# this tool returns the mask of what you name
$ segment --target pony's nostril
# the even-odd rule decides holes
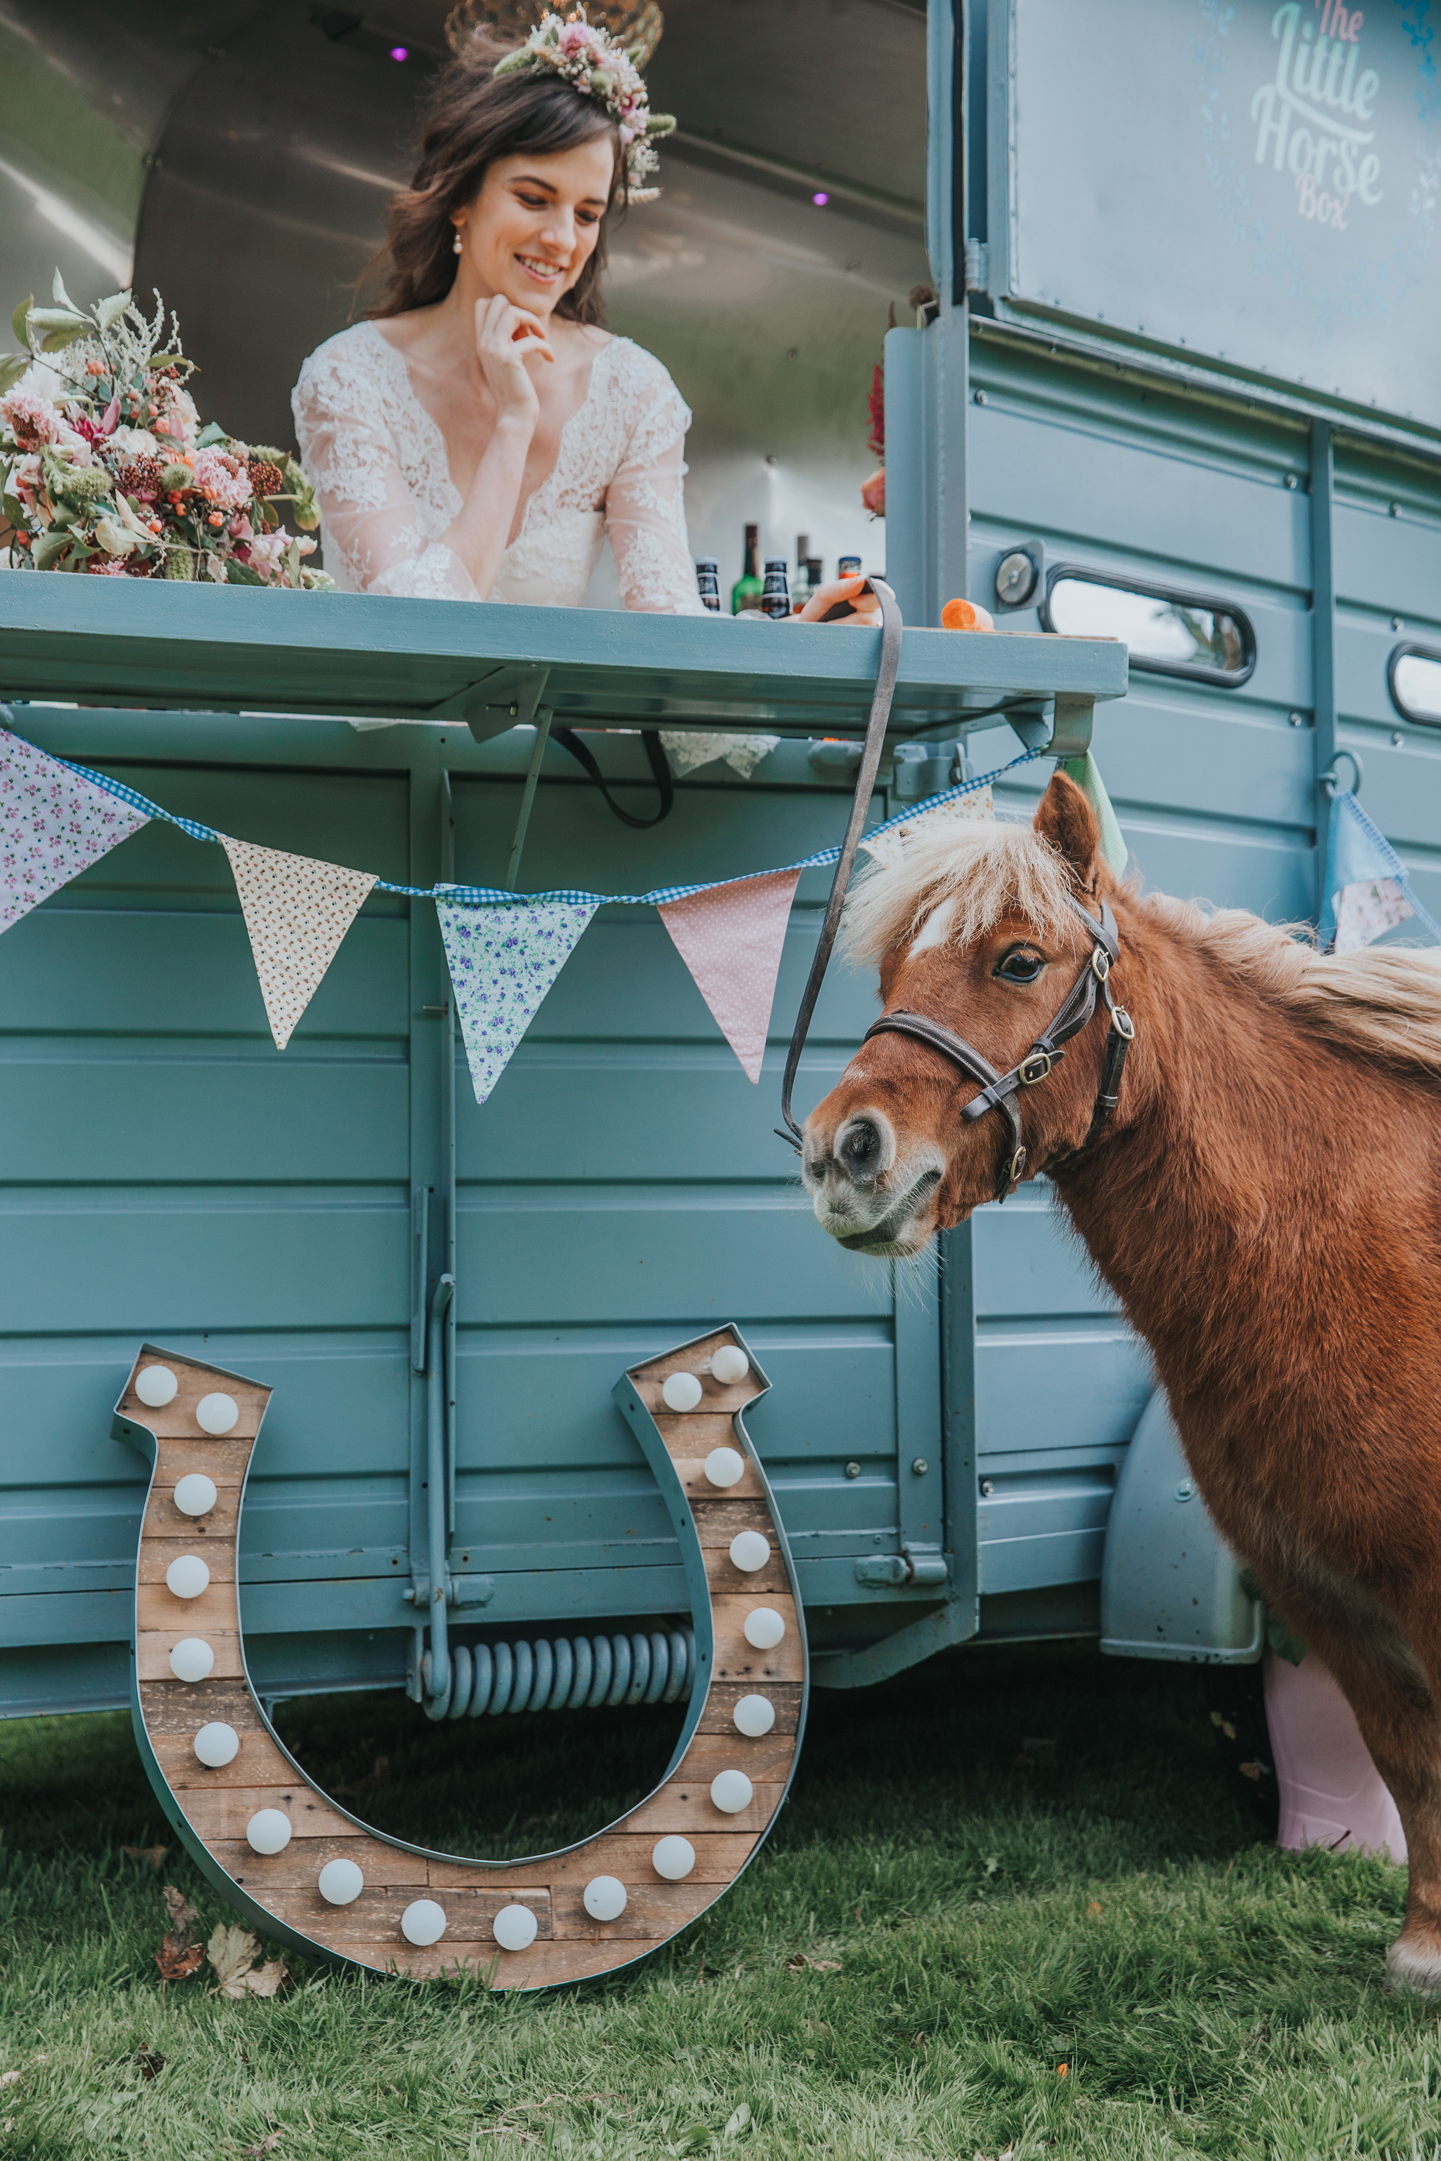
[[[859,1118],[852,1122],[839,1142],[837,1153],[845,1169],[853,1178],[860,1179],[874,1177],[881,1166],[883,1152],[882,1138],[875,1124],[867,1118]]]

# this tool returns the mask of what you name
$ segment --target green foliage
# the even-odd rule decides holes
[[[15,385],[27,371],[31,363],[30,356],[25,354],[0,355],[0,396]]]
[[[296,1960],[297,1986],[275,2000],[224,2001],[200,1978],[159,1987],[160,1886],[171,1881],[200,1909],[202,1933],[233,1918],[175,1846],[120,1714],[0,1725],[0,2070],[0,2157],[13,2161],[193,2161],[262,2150],[281,2161],[475,2161],[528,2153],[612,2161],[730,2153],[768,2161],[963,2161],[1011,2152],[1013,2161],[1332,2161],[1438,2161],[1441,2151],[1441,2009],[1383,1993],[1381,1951],[1401,1919],[1405,1877],[1381,1862],[1323,1853],[1284,1857],[1261,1843],[1215,1752],[1202,1680],[1193,1672],[1049,1651],[960,1652],[866,1694],[817,1697],[794,1795],[771,1841],[733,1891],[682,1936],[625,1974],[549,1996],[492,1998],[476,1979],[412,1987]],[[394,1833],[483,1853],[536,1851],[596,1827],[660,1774],[677,1725],[674,1708],[430,1724],[403,1698],[350,1697],[283,1706],[282,1732],[315,1776]],[[170,1843],[160,1875],[121,1849]]]

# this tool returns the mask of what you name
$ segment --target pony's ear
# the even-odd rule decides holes
[[[1035,815],[1034,829],[1064,857],[1078,891],[1089,892],[1094,886],[1101,839],[1098,819],[1091,803],[1079,786],[1065,773],[1057,769]]]

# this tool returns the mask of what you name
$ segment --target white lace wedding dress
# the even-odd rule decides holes
[[[691,416],[662,363],[628,339],[614,338],[597,352],[584,399],[563,426],[555,466],[525,505],[519,534],[505,550],[488,601],[570,606],[581,605],[605,537],[609,536],[626,609],[675,614],[703,614],[687,544],[683,499],[683,444]],[[363,321],[332,337],[305,361],[292,400],[303,463],[320,500],[328,570],[342,590],[474,601],[482,599],[462,562],[441,540],[462,509],[439,427],[414,393],[407,363],[373,323]]]
[[[518,535],[506,549],[486,600],[537,605],[581,606],[604,541],[610,539],[623,605],[631,611],[703,616],[685,527],[683,446],[691,415],[663,364],[630,340],[616,336],[600,349],[592,363],[584,399],[562,428],[555,466],[526,503]],[[320,504],[327,570],[342,590],[476,602],[482,598],[463,563],[441,540],[462,509],[440,428],[415,394],[407,363],[372,322],[361,322],[327,340],[305,361],[291,400],[303,462]],[[663,730],[662,741],[679,774],[722,757],[746,779],[779,738]]]

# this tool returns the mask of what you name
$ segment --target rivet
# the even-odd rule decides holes
[[[1190,1480],[1181,1480],[1175,1487],[1175,1497],[1178,1502],[1189,1502],[1194,1496],[1194,1486]]]
[[[926,1458],[918,1456],[911,1462],[911,1469],[914,1475],[925,1476],[929,1469],[929,1464]]]
[[[845,1478],[850,1479],[858,1478],[861,1474],[861,1465],[858,1461],[850,1460],[845,1463],[843,1467]]]

